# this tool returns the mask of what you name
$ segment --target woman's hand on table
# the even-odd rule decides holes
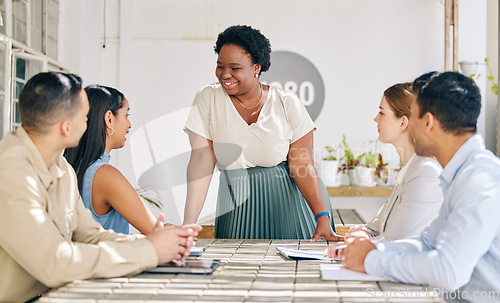
[[[309,241],[313,242],[318,240],[318,239],[322,238],[328,241],[332,241],[336,242],[344,240],[344,236],[339,235],[334,232],[330,224],[330,221],[328,216],[323,216],[318,219],[315,233],[311,239]]]
[[[176,260],[184,260],[190,253],[190,249],[195,243],[194,239],[202,227],[198,225],[191,225],[180,227],[177,226],[165,227],[164,222],[164,214],[160,214],[156,223],[155,228],[152,233],[145,237],[153,244],[158,257],[158,263],[164,263]]]
[[[202,226],[198,224],[183,224],[181,227],[185,229],[191,229],[195,231],[194,241],[193,246],[195,246],[198,239],[197,237],[199,233],[202,229]]]

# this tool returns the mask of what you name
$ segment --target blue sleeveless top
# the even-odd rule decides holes
[[[104,229],[111,229],[115,231],[120,233],[129,234],[129,224],[114,208],[106,214],[101,216],[96,214],[93,209],[92,204],[92,185],[95,174],[98,169],[102,166],[108,164],[110,160],[110,156],[108,153],[104,152],[101,156],[88,167],[84,175],[81,194],[84,205],[90,210],[94,219],[103,226]]]

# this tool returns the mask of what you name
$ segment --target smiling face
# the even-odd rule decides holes
[[[111,127],[112,125],[114,132],[112,135],[108,137],[108,140],[113,140],[111,145],[112,149],[121,148],[125,145],[126,137],[131,127],[131,124],[128,118],[130,109],[128,99],[124,98],[122,103],[122,107],[117,110],[117,114],[113,116]]]
[[[379,140],[384,143],[393,143],[397,141],[406,131],[406,127],[404,127],[403,121],[406,117],[405,116],[398,118],[392,108],[389,104],[384,96],[381,101],[379,108],[380,108],[379,112],[373,120],[377,123],[377,127],[379,134]]]
[[[217,66],[215,74],[221,84],[229,95],[239,96],[247,93],[251,90],[260,88],[258,87],[259,80],[254,76],[260,72],[260,65],[252,63],[251,56],[242,48],[233,44],[225,44],[220,50],[217,62]]]

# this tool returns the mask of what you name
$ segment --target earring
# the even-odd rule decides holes
[[[109,135],[108,131],[106,132],[108,136],[112,136],[114,133],[114,129],[111,127],[109,127],[108,130],[111,129],[111,133]]]
[[[258,78],[258,73],[256,73],[255,76],[255,78]]]

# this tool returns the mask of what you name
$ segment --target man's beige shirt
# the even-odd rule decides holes
[[[47,167],[36,147],[24,129],[20,126],[17,131],[9,134],[0,142],[0,302],[25,301],[36,296],[51,287],[55,287],[74,280],[103,277],[111,277],[134,274],[155,266],[158,261],[153,245],[142,236],[130,236],[103,230],[84,206],[79,195],[75,173],[62,154],[51,168]]]

